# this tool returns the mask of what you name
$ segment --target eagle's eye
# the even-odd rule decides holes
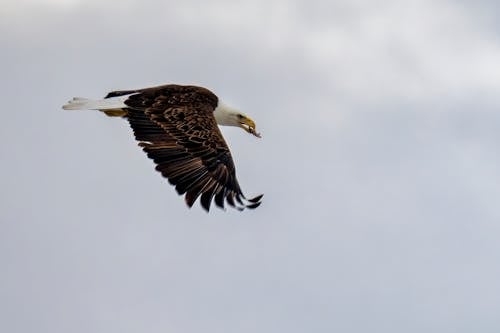
[[[238,120],[239,118],[240,120],[244,118],[245,117],[241,114],[236,115],[238,116]]]

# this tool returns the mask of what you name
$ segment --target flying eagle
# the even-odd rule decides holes
[[[239,210],[257,208],[261,203],[262,195],[249,199],[245,198],[236,177],[234,163],[229,149],[217,125],[234,126],[240,127],[259,138],[254,121],[244,114],[222,103],[214,93],[203,87],[170,84],[154,87],[135,90],[111,91],[103,100],[93,100],[75,97],[62,108],[66,110],[99,110],[110,116],[123,117],[128,120],[140,147],[156,163],[156,169],[174,186],[179,195],[185,195],[185,202],[190,208],[199,196],[201,205],[208,212],[213,199],[217,207],[224,208],[224,202]]]

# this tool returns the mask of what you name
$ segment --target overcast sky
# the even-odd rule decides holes
[[[312,332],[500,332],[500,96],[500,34],[498,1],[402,0],[289,1],[31,0],[3,0],[0,10],[0,95],[2,120],[0,124],[0,332],[126,333],[131,332],[231,333]],[[167,82],[204,85],[254,119],[263,138],[259,140],[236,128],[222,129],[233,152],[240,184],[248,196],[265,193],[262,206],[253,211],[212,210],[208,215],[197,203],[190,211],[137,146],[127,122],[91,111],[65,112],[60,108],[71,96],[100,97],[112,90],[147,87]]]

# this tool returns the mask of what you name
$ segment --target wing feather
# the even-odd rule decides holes
[[[174,185],[178,193],[185,196],[186,203],[190,208],[199,197],[202,208],[209,212],[212,200],[217,207],[224,208],[224,200],[231,206],[240,210],[247,208],[255,208],[260,205],[262,196],[247,200],[243,194],[236,177],[234,164],[231,154],[212,113],[217,106],[218,100],[214,94],[204,88],[192,86],[166,85],[157,87],[138,90],[118,91],[109,93],[107,97],[130,95],[125,102],[128,120],[140,145],[146,153],[156,164],[156,169]]]

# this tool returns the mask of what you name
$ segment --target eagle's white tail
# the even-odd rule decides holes
[[[62,107],[65,110],[106,110],[119,109],[127,107],[124,101],[130,96],[128,95],[122,96],[109,98],[98,100],[86,99],[88,98],[75,97]]]

